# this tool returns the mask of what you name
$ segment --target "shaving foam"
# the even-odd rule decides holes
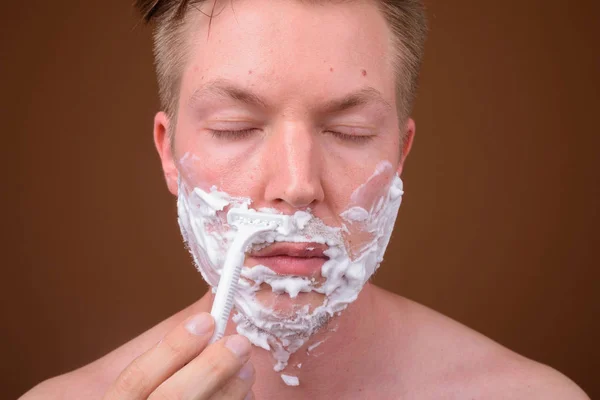
[[[353,192],[348,208],[339,215],[340,226],[329,226],[309,211],[298,211],[293,215],[290,229],[286,232],[274,231],[259,234],[250,245],[254,249],[265,247],[275,242],[300,242],[325,244],[328,248],[323,253],[328,257],[321,269],[322,281],[298,276],[282,276],[263,265],[243,268],[234,302],[237,313],[233,317],[238,333],[247,337],[253,344],[270,352],[275,360],[274,371],[283,371],[287,366],[290,356],[304,345],[316,332],[357,298],[360,291],[379,266],[391,235],[403,194],[403,185],[401,179],[393,170],[391,163],[384,161],[378,164],[374,173],[367,181]],[[206,190],[186,184],[184,179],[179,179],[178,213],[181,232],[198,269],[207,283],[216,291],[227,251],[237,232],[226,223],[226,212],[234,208],[251,210],[252,199],[231,196],[214,186]],[[296,307],[292,315],[279,313],[258,301],[255,294],[261,289],[261,284],[268,284],[275,293],[289,295],[293,300],[300,293],[316,292],[324,296],[323,304],[312,308],[307,305]],[[378,195],[372,200],[364,201],[376,180],[384,182]],[[288,385],[299,385],[298,378],[283,374],[281,378]],[[276,209],[260,208],[259,212],[281,214]],[[308,353],[323,342],[310,345]]]
[[[281,377],[284,382],[286,385],[291,386],[297,386],[299,385],[299,381],[298,377],[284,374],[281,374]]]

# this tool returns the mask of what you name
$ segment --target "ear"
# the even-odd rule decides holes
[[[178,171],[174,162],[173,151],[171,144],[171,140],[168,136],[170,122],[167,114],[161,111],[155,115],[154,122],[153,133],[155,146],[161,160],[164,176],[169,190],[173,195],[177,196],[178,192]]]
[[[397,170],[398,175],[401,176],[404,164],[405,161],[412,147],[413,142],[416,129],[415,123],[413,119],[409,118],[405,124],[402,139],[402,144],[400,159]]]

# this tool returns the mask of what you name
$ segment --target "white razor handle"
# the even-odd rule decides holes
[[[215,329],[210,343],[214,343],[223,337],[233,305],[233,299],[236,292],[245,256],[245,249],[251,240],[256,234],[267,231],[279,229],[284,232],[289,232],[292,223],[289,216],[283,215],[259,213],[253,210],[245,210],[231,209],[226,216],[229,224],[238,228],[238,233],[227,253],[211,311],[211,314],[215,320]]]
[[[215,330],[210,342],[213,343],[219,340],[223,337],[233,305],[233,297],[240,277],[241,271],[245,256],[244,249],[248,236],[244,237],[240,234],[234,241],[228,252],[224,265],[215,297],[211,311],[211,314],[215,320]]]

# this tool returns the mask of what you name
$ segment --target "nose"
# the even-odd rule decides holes
[[[268,179],[265,188],[265,199],[268,203],[277,205],[280,210],[283,204],[289,206],[288,212],[313,206],[325,198],[320,175],[321,153],[310,130],[301,124],[288,123],[283,125],[270,137],[265,156]]]

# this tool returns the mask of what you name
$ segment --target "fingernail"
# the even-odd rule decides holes
[[[251,379],[254,374],[254,368],[251,362],[249,360],[247,363],[243,365],[243,366],[238,373],[238,377],[243,380],[247,380]]]
[[[241,358],[246,357],[250,353],[251,349],[251,345],[249,341],[245,337],[238,335],[234,335],[227,338],[225,345],[228,349],[238,357]]]
[[[202,313],[193,317],[184,325],[187,331],[194,335],[205,335],[209,333],[212,329],[213,319],[211,315],[207,313]]]

